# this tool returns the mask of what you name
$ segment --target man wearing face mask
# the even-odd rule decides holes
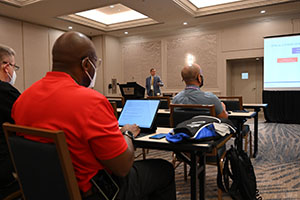
[[[173,98],[172,103],[175,104],[214,104],[217,117],[220,118],[228,118],[228,113],[226,112],[226,108],[223,102],[221,102],[217,96],[210,92],[205,92],[200,89],[203,86],[204,80],[201,67],[197,64],[196,65],[195,63],[190,66],[186,66],[182,69],[181,74],[182,78],[186,85],[185,89],[179,93]]]
[[[11,48],[0,44],[0,114],[0,122],[1,126],[0,131],[0,188],[0,199],[2,199],[9,194],[20,189],[17,182],[13,175],[14,169],[11,161],[2,126],[3,122],[8,122],[15,123],[11,117],[11,111],[13,104],[20,94],[20,92],[13,86],[16,79],[16,72],[14,72],[20,68],[15,64],[15,51]]]
[[[88,200],[100,200],[101,193],[97,188],[96,183],[101,189],[101,178],[106,177],[103,175],[104,169],[108,172],[119,186],[120,190],[117,194],[117,199],[127,200],[153,199],[157,200],[170,199],[175,200],[176,196],[174,176],[174,170],[172,164],[166,161],[159,159],[152,159],[140,161],[134,161],[134,148],[132,140],[138,135],[140,130],[137,125],[126,125],[120,129],[112,108],[108,100],[101,93],[86,87],[94,87],[97,69],[99,66],[95,48],[93,44],[89,38],[82,34],[77,32],[67,32],[58,38],[55,43],[52,50],[53,60],[53,67],[52,71],[47,73],[45,77],[35,83],[22,94],[14,104],[12,112],[12,116],[17,124],[57,130],[63,130],[65,134],[75,173],[83,199]],[[25,137],[36,141],[45,142],[33,137]],[[115,194],[109,191],[109,197]]]

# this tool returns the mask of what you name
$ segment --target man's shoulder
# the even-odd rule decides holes
[[[3,93],[10,93],[18,95],[20,95],[20,92],[13,86],[9,83],[8,82],[0,81],[0,92]]]

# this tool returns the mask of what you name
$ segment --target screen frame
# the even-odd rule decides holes
[[[263,91],[299,91],[300,89],[300,87],[265,87],[265,79],[263,79]],[[287,34],[279,35],[275,35],[267,36],[263,37],[264,41],[265,44],[265,39],[279,38],[286,37],[300,36],[300,32],[298,33]],[[266,63],[264,62],[263,65],[263,72],[264,74],[265,73],[265,69]],[[265,52],[264,54],[264,61],[265,61]],[[265,50],[265,45],[264,47],[264,52]],[[263,78],[265,75],[263,74]]]
[[[119,127],[122,127],[126,124],[120,124],[119,121],[120,117],[121,117],[127,102],[140,101],[149,101],[147,102],[151,101],[154,102],[152,101],[158,102],[157,107],[156,105],[156,109],[154,113],[150,127],[146,127],[138,126],[142,129],[152,129],[156,126],[154,125],[156,120],[160,104],[160,100],[158,99],[127,99],[125,103],[121,112],[119,116],[118,123],[119,123]]]

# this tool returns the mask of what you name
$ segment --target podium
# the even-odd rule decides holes
[[[133,82],[128,82],[125,84],[119,84],[120,89],[122,96],[126,99],[124,100],[131,99],[143,99],[145,95],[145,88],[138,84],[139,83]]]

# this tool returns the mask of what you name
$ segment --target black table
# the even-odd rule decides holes
[[[253,110],[257,113],[254,117],[254,147],[253,158],[255,158],[257,154],[258,150],[258,113],[260,112],[261,108],[265,109],[268,105],[269,104],[243,104],[243,108],[250,109],[255,109]]]
[[[206,153],[211,151],[218,144],[227,139],[227,137],[231,137],[231,135],[228,135],[219,140],[215,141],[209,141],[195,144],[189,143],[183,143],[179,144],[169,143],[165,138],[157,140],[158,139],[149,139],[152,134],[147,136],[142,137],[134,139],[134,146],[137,148],[144,148],[151,149],[166,150],[175,152],[185,162],[190,165],[191,183],[190,190],[191,188],[191,200],[197,200],[197,176],[199,180],[199,200],[205,200],[205,179],[206,157]],[[172,128],[158,128],[156,132],[159,133],[168,133]],[[186,159],[182,152],[186,152],[191,154],[190,160]],[[197,162],[196,157],[199,157],[198,167]]]
[[[241,150],[243,145],[242,134],[242,127],[244,123],[245,119],[254,118],[258,115],[257,114],[256,112],[250,112],[252,111],[246,112],[236,112],[230,111],[228,114],[228,118],[236,120],[238,124],[237,131],[237,146],[238,150]],[[256,150],[257,148],[257,141],[254,139],[255,140],[254,145],[256,144]],[[257,123],[253,125],[256,126],[258,126],[258,123]]]

